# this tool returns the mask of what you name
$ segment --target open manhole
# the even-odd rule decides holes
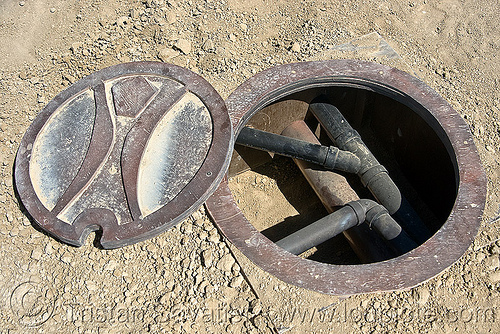
[[[335,142],[334,136],[325,129],[326,122],[314,111],[315,105],[330,105],[340,113],[341,121],[350,124],[397,185],[409,210],[392,214],[414,242],[410,248],[394,250],[367,223],[305,251],[289,252],[278,246],[289,234],[306,229],[313,222],[358,197],[373,200],[374,196],[357,176],[349,173],[324,171],[316,166],[296,160],[305,176],[289,160],[246,147],[237,146],[229,170],[230,181],[226,178],[206,203],[208,210],[226,237],[258,266],[286,282],[328,294],[343,295],[409,288],[431,278],[456,261],[473,241],[480,223],[485,201],[485,177],[468,127],[456,112],[434,91],[416,78],[398,70],[367,62],[339,60],[282,65],[257,74],[239,87],[226,101],[234,126],[236,136],[250,128],[306,139],[327,146]],[[272,208],[275,203],[284,206],[290,215],[274,214]],[[263,194],[262,189],[267,189],[274,195]],[[308,183],[312,184],[315,192],[310,191]],[[407,219],[409,215],[416,215],[416,219]],[[328,107],[324,112],[333,113]],[[299,244],[304,240],[294,239]]]
[[[412,287],[436,275],[457,260],[472,242],[477,232],[485,202],[486,180],[468,127],[456,112],[432,89],[408,74],[385,66],[361,61],[334,60],[283,65],[261,72],[244,83],[224,102],[212,86],[198,75],[177,66],[155,62],[141,62],[116,65],[97,72],[77,82],[58,95],[41,111],[23,137],[15,162],[15,183],[20,199],[38,225],[56,238],[72,245],[81,246],[89,233],[100,230],[100,243],[105,248],[121,247],[152,237],[179,223],[205,202],[209,212],[225,236],[258,266],[286,282],[328,294],[345,295]],[[307,159],[294,161],[255,148],[262,144],[271,151]],[[246,145],[233,150],[235,141]],[[332,170],[326,171],[312,162],[319,163]]]

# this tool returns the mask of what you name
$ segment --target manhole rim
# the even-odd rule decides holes
[[[472,137],[464,120],[438,93],[418,79],[405,72],[381,64],[354,60],[333,60],[327,61],[296,63],[277,66],[259,73],[246,81],[233,92],[226,101],[236,134],[256,112],[268,105],[296,92],[312,88],[338,84],[368,85],[370,89],[378,88],[387,93],[398,94],[407,102],[416,103],[427,111],[429,115],[419,115],[430,121],[436,121],[452,148],[451,157],[456,159],[458,190],[456,200],[450,215],[442,227],[426,242],[410,252],[396,258],[381,262],[361,265],[336,265],[314,262],[291,254],[280,248],[256,230],[239,209],[228,186],[226,177],[215,192],[206,202],[207,209],[222,232],[244,255],[261,268],[287,283],[324,293],[338,295],[349,295],[379,291],[401,290],[415,286],[437,275],[455,262],[463,255],[474,239],[479,228],[486,198],[486,178]]]

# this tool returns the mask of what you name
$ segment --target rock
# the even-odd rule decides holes
[[[95,282],[91,281],[85,281],[85,285],[89,291],[96,291],[98,288],[97,284]]]
[[[260,315],[258,315],[254,318],[253,319],[253,323],[255,327],[256,327],[262,332],[266,329],[267,325],[264,317]]]
[[[61,257],[61,261],[67,264],[70,264],[71,262],[71,256],[70,256],[67,254],[63,254]]]
[[[480,262],[485,259],[486,255],[484,253],[480,252],[478,252],[475,257],[476,257],[476,261],[479,262]]]
[[[208,249],[202,252],[202,264],[206,267],[208,268],[212,266],[213,260],[213,253],[211,249]]]
[[[114,260],[109,260],[107,264],[104,266],[104,270],[107,271],[113,271],[118,265],[118,263]]]
[[[166,15],[166,19],[169,24],[172,24],[176,22],[177,21],[177,17],[175,13],[171,12],[168,12]]]
[[[117,26],[123,27],[127,25],[128,23],[129,17],[127,16],[122,16],[118,18],[115,23],[116,23]]]
[[[6,214],[7,221],[11,223],[11,221],[12,223],[14,219],[12,213],[8,212]]]
[[[215,45],[213,41],[210,39],[208,39],[203,43],[202,48],[203,50],[207,52],[211,52],[215,51]]]
[[[229,253],[225,255],[218,261],[217,268],[225,272],[226,272],[230,273],[233,265],[235,262],[235,261],[231,254]]]
[[[67,82],[73,83],[77,81],[76,78],[69,74],[63,74],[63,79],[69,81]]]
[[[246,31],[248,28],[247,24],[243,23],[242,24],[241,22],[240,27],[243,31]]]
[[[175,48],[179,50],[186,55],[190,53],[192,49],[191,42],[185,39],[178,39],[176,43],[174,45]]]
[[[178,56],[179,56],[179,52],[170,48],[164,48],[160,50],[159,49],[158,56],[162,61],[167,62],[172,59]]]
[[[73,44],[72,42],[70,49],[73,53],[73,54],[77,52],[77,50],[83,47],[83,43],[81,42],[74,42]]]
[[[54,13],[56,10],[57,9],[53,7],[51,8],[50,9],[50,13]]]
[[[197,221],[202,221],[203,216],[201,212],[199,211],[195,211],[191,216],[194,221],[199,222]]]
[[[258,315],[262,310],[262,306],[259,300],[257,299],[255,299],[251,301],[249,307],[250,305],[250,312],[254,315]]]
[[[229,39],[233,42],[235,42],[237,39],[235,34],[231,33],[229,36]]]
[[[297,52],[296,53],[300,52],[301,48],[299,43],[298,42],[294,42],[291,48],[292,53],[293,52]]]
[[[161,297],[159,301],[162,305],[166,305],[170,299],[171,293],[172,292],[168,292],[166,293]]]
[[[430,296],[430,293],[428,289],[424,288],[422,288],[422,289],[418,291],[418,304],[423,306],[424,305],[426,304]]]
[[[490,281],[491,283],[495,284],[500,282],[500,271],[496,271],[494,272],[489,275]]]
[[[230,320],[231,324],[235,324],[236,323],[241,322],[242,318],[240,317],[242,316],[236,315],[232,317],[231,318]]]
[[[38,261],[40,260],[43,254],[42,250],[38,248],[37,248],[33,250],[31,254],[31,258]]]
[[[494,270],[500,267],[500,261],[499,256],[495,254],[487,258],[486,257],[485,263],[487,267],[491,270]]]
[[[234,277],[231,281],[230,286],[234,288],[236,288],[240,287],[244,280],[242,276],[240,275],[241,276]]]
[[[24,6],[25,5],[25,1],[20,1],[19,4],[19,6]]]
[[[49,244],[45,245],[45,254],[46,254],[50,255],[54,253],[54,247],[53,249],[52,244],[48,243]]]

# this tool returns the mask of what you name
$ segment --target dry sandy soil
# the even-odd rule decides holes
[[[500,177],[500,79],[498,75],[500,44],[500,7],[496,1],[425,1],[372,1],[170,0],[75,0],[5,0],[0,2],[0,173],[0,333],[52,332],[63,333],[151,332],[318,333],[342,332],[365,333],[498,333],[500,329],[500,192],[498,188]],[[401,57],[398,62],[442,95],[469,124],[488,177],[488,192],[485,212],[478,236],[462,258],[438,276],[411,290],[340,298],[322,295],[285,284],[254,266],[221,236],[202,208],[183,223],[153,239],[116,250],[103,250],[94,246],[90,237],[81,249],[67,246],[36,230],[14,196],[12,172],[16,151],[24,132],[42,107],[66,86],[97,70],[118,63],[143,60],[165,61],[186,67],[202,75],[226,98],[242,82],[257,72],[278,64],[332,57],[359,57],[386,63],[390,60],[354,52],[342,54],[327,52],[333,47],[373,32],[378,32]]]

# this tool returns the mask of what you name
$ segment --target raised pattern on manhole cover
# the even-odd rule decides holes
[[[19,149],[15,168],[17,189],[26,208],[40,226],[58,238],[71,244],[81,245],[90,231],[102,229],[101,245],[106,248],[119,247],[151,237],[178,223],[204,202],[219,183],[227,167],[232,140],[230,120],[223,101],[213,88],[199,76],[183,68],[162,63],[139,62],[114,66],[95,73],[81,80],[54,98],[37,117],[23,139]]]

